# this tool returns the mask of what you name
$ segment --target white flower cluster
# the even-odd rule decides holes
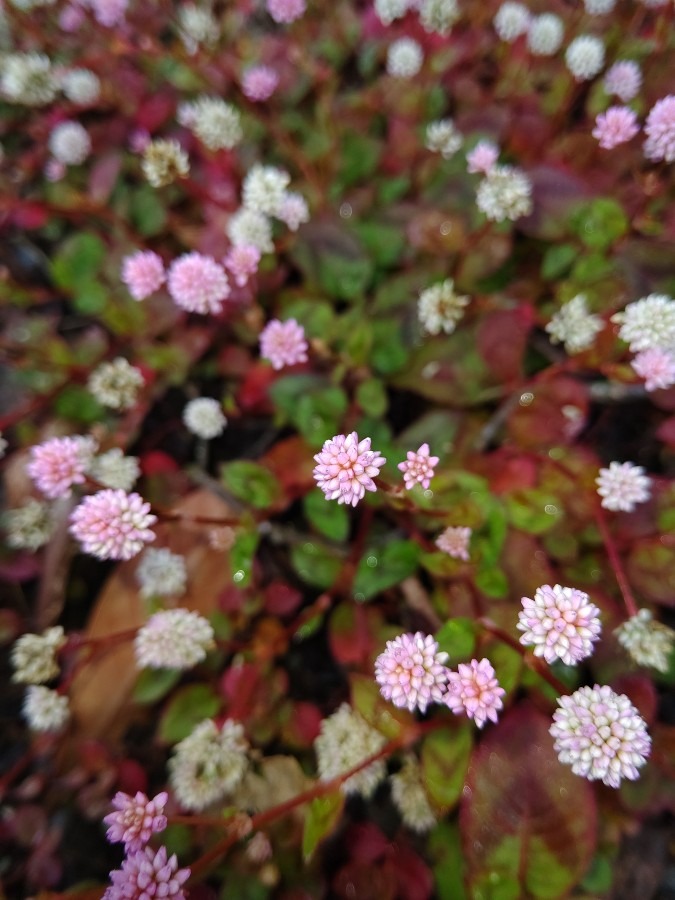
[[[7,101],[28,106],[43,106],[53,101],[57,93],[58,87],[58,81],[48,57],[43,54],[33,52],[31,53],[15,53],[7,55],[3,61],[0,79],[0,92]]]
[[[180,555],[172,553],[168,548],[147,548],[144,552],[141,560],[136,570],[136,579],[139,584],[141,596],[145,599],[156,597],[171,596],[175,597],[182,596],[186,591],[187,575],[184,558]]]
[[[189,736],[176,745],[173,756],[169,762],[170,782],[178,802],[187,810],[200,811],[235,790],[242,780],[247,768],[249,747],[242,725],[228,719],[219,730],[214,721],[206,719],[197,726]]]
[[[46,630],[43,634],[24,634],[14,644],[11,654],[11,660],[14,671],[12,680],[19,683],[32,684],[42,684],[49,681],[58,676],[60,670],[56,657],[59,650],[67,643],[63,628],[59,625]]]
[[[139,668],[188,670],[192,668],[205,659],[207,652],[215,646],[213,628],[207,620],[194,611],[179,608],[156,612],[138,631],[134,645],[136,660]]]
[[[88,389],[97,401],[102,405],[115,410],[124,410],[129,409],[135,405],[138,392],[144,383],[143,375],[139,369],[133,366],[125,358],[119,357],[111,362],[102,363],[92,373],[88,381]]]
[[[569,45],[565,54],[565,59],[568,69],[577,81],[590,80],[600,73],[605,63],[605,48],[601,39],[592,35],[581,35],[573,40]]]
[[[381,749],[386,743],[385,737],[369,725],[362,716],[344,702],[334,714],[322,721],[321,731],[314,744],[317,757],[319,774],[322,780],[327,781],[342,775]],[[386,775],[386,768],[383,760],[377,760],[344,781],[340,789],[347,794],[360,794],[367,798],[371,796],[376,787]]]
[[[387,73],[393,77],[407,79],[414,77],[421,69],[424,58],[422,49],[418,42],[408,37],[403,37],[393,42],[388,49],[386,65]]]
[[[49,504],[31,498],[18,508],[7,510],[2,516],[2,526],[6,533],[8,546],[14,549],[22,549],[35,552],[49,541],[53,528],[52,516]]]
[[[558,51],[562,43],[564,35],[564,28],[562,20],[559,16],[551,13],[545,13],[532,18],[527,33],[527,46],[533,54],[543,56],[552,56]]]
[[[449,334],[453,332],[464,313],[464,309],[470,301],[469,296],[456,294],[453,279],[447,279],[441,283],[428,288],[421,293],[418,303],[418,319],[427,333],[436,335],[442,332]]]
[[[231,149],[239,143],[243,136],[240,114],[237,109],[230,104],[217,97],[202,96],[192,103],[184,104],[181,109],[181,120],[202,142],[209,150]]]
[[[532,186],[529,178],[521,169],[507,165],[495,165],[486,175],[478,186],[477,195],[477,204],[480,210],[492,221],[516,220],[531,213],[532,209]]]
[[[402,18],[409,11],[416,11],[419,15],[419,19],[422,26],[429,34],[434,32],[445,36],[458,19],[460,14],[457,0],[375,0],[374,6],[376,14],[382,23],[387,26],[397,19]]]
[[[433,152],[440,153],[444,159],[450,159],[460,148],[463,142],[463,138],[451,119],[446,119],[434,121],[427,126],[425,143],[427,148]]]
[[[639,610],[637,614],[629,619],[615,631],[618,640],[621,645],[638,665],[650,667],[664,673],[668,671],[671,657],[675,643],[675,632],[661,623],[654,620],[650,611],[644,608]]]
[[[50,151],[55,160],[65,165],[78,165],[84,162],[91,152],[91,140],[86,130],[79,122],[71,121],[64,121],[55,126],[49,136],[48,145]]]
[[[60,78],[60,85],[63,92],[70,101],[79,105],[84,105],[96,102],[100,95],[101,85],[98,76],[88,69],[79,68],[63,73]]]
[[[23,706],[23,714],[30,728],[35,731],[46,732],[56,732],[61,731],[69,720],[70,712],[67,696],[60,695],[55,691],[41,685],[30,685],[27,690]]]
[[[614,511],[632,512],[637,504],[647,501],[651,493],[651,479],[644,474],[644,469],[629,462],[620,463],[612,460],[608,468],[601,468],[596,482],[598,486],[597,492],[602,499],[601,504],[604,508]]]
[[[112,448],[112,449],[93,458],[87,473],[94,479],[105,487],[130,491],[140,474],[139,458],[126,456],[120,448]]]
[[[220,435],[228,422],[222,411],[221,405],[214,398],[194,398],[188,402],[183,412],[183,421],[190,432],[203,440],[210,440]]]
[[[530,24],[531,17],[528,9],[522,4],[513,0],[506,0],[500,6],[494,18],[493,23],[498,35],[501,39],[510,43],[515,41],[519,37],[527,32]]]
[[[619,337],[629,344],[629,349],[634,352],[656,348],[675,352],[675,300],[664,294],[651,294],[627,305],[623,312],[615,314],[610,321],[620,325]]]
[[[219,24],[209,9],[203,6],[198,6],[193,3],[184,3],[178,9],[178,29],[186,49],[192,55],[196,53],[200,45],[211,46],[218,40],[220,29]]]
[[[570,354],[579,353],[589,348],[593,343],[597,334],[603,329],[603,321],[599,316],[589,313],[587,306],[587,300],[585,294],[578,294],[562,306],[554,315],[545,330],[550,334],[552,343],[564,343],[566,351]]]
[[[400,771],[390,778],[392,799],[400,814],[404,824],[413,831],[424,834],[436,825],[437,820],[424,787],[421,770],[415,757],[408,755]]]
[[[256,247],[261,253],[273,252],[271,217],[277,218],[294,231],[303,223],[309,221],[309,211],[305,200],[301,195],[287,190],[290,180],[290,174],[276,167],[255,164],[245,177],[242,188],[242,206],[230,219],[227,226],[227,234],[233,245],[240,246],[247,245]]]
[[[178,178],[186,177],[190,169],[188,156],[176,140],[156,139],[148,143],[143,152],[142,169],[144,175],[151,186],[157,188],[171,184]]]

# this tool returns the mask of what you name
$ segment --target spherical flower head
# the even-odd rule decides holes
[[[615,633],[620,644],[628,653],[636,664],[651,667],[663,673],[668,672],[670,665],[670,659],[675,643],[675,631],[654,620],[650,611],[643,608],[617,629]]]
[[[603,15],[612,11],[616,4],[616,0],[584,0],[584,6],[587,13],[591,15]]]
[[[279,83],[279,77],[276,71],[270,67],[265,65],[259,65],[249,68],[244,74],[242,80],[242,91],[247,98],[255,102],[263,102],[269,99],[273,95],[277,88]]]
[[[627,305],[624,311],[613,315],[611,321],[620,324],[619,337],[628,343],[631,351],[636,352],[653,348],[658,348],[670,351],[675,345],[675,300],[664,294],[651,294]]]
[[[290,319],[283,322],[276,319],[270,321],[260,334],[260,357],[269,361],[275,370],[306,362],[308,346],[305,336],[304,328],[294,319]]]
[[[597,335],[604,327],[602,319],[596,315],[588,312],[586,296],[582,294],[578,294],[566,303],[555,313],[545,329],[551,337],[551,343],[563,342],[566,350],[569,354],[576,354],[589,348],[594,342]]]
[[[203,440],[210,440],[222,434],[227,424],[227,420],[222,411],[221,405],[214,398],[197,398],[188,402],[183,412],[183,421],[190,432]]]
[[[136,579],[140,587],[141,596],[145,599],[162,596],[177,597],[185,593],[187,580],[187,575],[184,558],[180,555],[172,553],[168,548],[147,548],[144,553],[136,570]]]
[[[95,452],[96,444],[92,438],[77,437],[54,438],[31,448],[31,458],[26,468],[27,473],[41,493],[50,499],[69,496],[73,485],[83,483]]]
[[[334,714],[322,721],[320,733],[315,740],[314,746],[317,757],[319,775],[322,781],[328,781],[342,775],[380,750],[386,743],[386,737],[370,726],[360,714],[344,702]],[[377,786],[386,775],[386,766],[382,760],[377,760],[342,782],[340,789],[344,794],[359,794],[367,798],[371,796]]]
[[[421,0],[419,7],[419,13],[420,21],[426,32],[439,34],[443,36],[447,35],[460,16],[460,12],[457,0]]]
[[[395,20],[403,17],[411,6],[410,0],[375,0],[374,5],[375,12],[383,25],[388,26]]]
[[[458,527],[450,526],[444,530],[435,543],[438,548],[453,558],[468,561],[470,557],[469,548],[469,544],[472,532],[472,528],[459,526]]]
[[[106,889],[103,900],[150,900],[150,898],[166,898],[172,900],[186,900],[186,895],[182,888],[190,875],[190,868],[179,869],[175,854],[168,858],[166,848],[162,846],[156,851],[149,847],[134,852],[125,858],[120,870],[113,870],[110,874],[112,885]]]
[[[499,155],[499,149],[492,141],[482,140],[466,155],[468,172],[474,174],[487,174],[497,162]]]
[[[152,799],[140,791],[134,796],[118,791],[112,801],[115,810],[104,817],[103,822],[109,826],[106,837],[110,843],[124,842],[126,854],[132,854],[142,849],[148,842],[154,833],[159,833],[167,827],[167,818],[162,814],[168,799],[167,792],[161,792]]]
[[[280,24],[289,24],[303,16],[306,10],[306,5],[305,0],[266,0],[266,9],[274,21]]]
[[[423,291],[420,295],[418,302],[418,315],[420,323],[428,334],[436,335],[440,333],[451,334],[462,317],[470,299],[467,295],[460,295],[456,293],[453,279],[446,280]]]
[[[615,693],[609,686],[582,687],[570,696],[558,698],[558,708],[553,717],[550,733],[555,740],[554,747],[562,764],[570,765],[574,774],[592,780],[601,780],[610,787],[619,787],[622,778],[636,780],[639,776],[638,769],[644,765],[650,752],[651,744],[645,722],[627,696]]]
[[[611,149],[630,140],[638,133],[640,129],[635,112],[627,107],[613,106],[603,113],[598,114],[592,134],[599,142],[600,147],[604,149]]]
[[[399,708],[406,708],[413,712],[416,708],[425,713],[429,702],[443,702],[443,695],[448,676],[448,670],[445,664],[449,654],[438,650],[438,645],[432,636],[417,633],[404,634],[391,641],[387,641],[385,650],[377,657],[375,665],[375,677],[383,697]]]
[[[58,19],[59,27],[64,31],[68,33],[75,33],[80,29],[86,20],[86,14],[84,8],[71,2],[62,9]]]
[[[644,126],[647,139],[644,145],[644,152],[646,157],[651,160],[671,162],[675,161],[675,95],[668,95],[657,102],[650,111]]]
[[[419,764],[415,758],[409,754],[406,758],[400,771],[392,776],[390,780],[392,799],[400,815],[405,826],[418,833],[422,834],[432,829],[437,823],[436,815],[430,805]]]
[[[189,127],[208,149],[213,151],[224,149],[232,149],[242,140],[243,134],[240,114],[232,105],[216,97],[202,96],[194,103],[188,105],[191,111]]]
[[[569,44],[565,54],[565,59],[568,69],[577,81],[591,80],[602,70],[605,60],[605,48],[601,39],[591,35],[580,35]]]
[[[134,645],[137,664],[139,668],[188,670],[205,659],[208,651],[214,647],[214,632],[209,622],[197,613],[179,608],[156,612],[139,630]]]
[[[598,609],[590,600],[587,594],[575,588],[556,586],[543,585],[537,589],[533,599],[524,597],[517,627],[522,633],[520,643],[526,646],[533,646],[535,656],[544,658],[550,665],[558,659],[570,667],[591,655],[594,649],[593,644],[599,639],[601,628]]]
[[[639,352],[632,361],[631,365],[636,374],[645,381],[645,389],[650,392],[659,389],[666,389],[675,384],[675,355],[659,348],[653,348]]]
[[[205,720],[198,724],[189,736],[176,745],[173,756],[169,762],[170,780],[176,799],[186,809],[198,812],[235,790],[242,780],[248,765],[247,755],[249,748],[242,726],[232,720],[227,720],[219,730],[213,720]]]
[[[58,84],[48,57],[39,53],[13,53],[5,56],[0,77],[0,91],[9,102],[17,103],[29,106],[42,106],[51,102],[56,95]]]
[[[121,489],[129,492],[141,473],[138,458],[125,456],[120,448],[112,448],[112,449],[94,458],[88,470],[89,475],[96,481],[106,487]]]
[[[178,142],[174,140],[157,139],[149,142],[143,150],[142,170],[144,175],[151,186],[157,188],[171,184],[178,178],[186,177],[189,172],[189,158]]]
[[[90,5],[97,21],[105,27],[111,28],[123,23],[128,4],[128,0],[89,0]]]
[[[644,469],[629,462],[620,463],[613,460],[607,468],[601,468],[596,483],[598,487],[597,492],[602,499],[601,504],[604,508],[614,511],[621,511],[632,512],[637,504],[647,501],[651,493],[651,479],[644,474]]]
[[[408,79],[414,77],[421,69],[424,59],[422,49],[418,42],[411,38],[403,37],[393,42],[388,49],[386,66],[388,74],[393,77]]]
[[[534,55],[549,56],[554,55],[559,49],[562,43],[564,34],[564,25],[559,16],[549,13],[544,13],[533,18],[530,23],[527,36],[527,46]]]
[[[60,80],[61,88],[65,95],[70,101],[79,105],[86,105],[94,103],[99,98],[100,92],[100,81],[96,74],[89,70],[80,68],[72,70],[63,74]]]
[[[65,165],[78,165],[84,162],[91,152],[91,141],[86,130],[80,123],[72,121],[64,121],[55,126],[49,135],[48,146],[55,159]]]
[[[143,548],[144,544],[151,542],[156,538],[150,527],[156,523],[157,519],[150,511],[150,504],[145,502],[141,496],[136,493],[127,494],[122,490],[107,489],[85,498],[73,511],[70,518],[70,533],[81,543],[83,552],[90,554],[101,559],[127,560],[137,555]]]
[[[47,543],[52,535],[53,523],[49,504],[31,498],[19,507],[5,511],[0,520],[3,528],[6,532],[7,545],[14,549],[23,549],[34,552]]]
[[[139,251],[124,258],[122,269],[122,280],[127,287],[132,297],[138,301],[144,300],[160,289],[166,279],[163,261],[159,255],[151,251]]]
[[[495,165],[486,175],[479,185],[477,193],[477,205],[489,220],[501,222],[507,219],[514,221],[521,217],[529,215],[532,211],[532,186],[529,178],[523,171],[515,167],[507,165]]]
[[[119,357],[111,362],[103,363],[96,368],[88,380],[88,389],[101,405],[120,411],[132,408],[136,404],[139,390],[144,384],[144,380],[141,370],[133,366],[125,358]]]
[[[45,630],[41,635],[35,634],[24,634],[14,644],[11,654],[11,660],[14,671],[12,679],[16,683],[35,684],[41,684],[49,681],[58,676],[60,669],[57,659],[58,652],[65,645],[66,641],[63,628],[59,625]]]
[[[243,207],[232,215],[227,224],[226,231],[228,237],[234,246],[249,245],[257,247],[261,254],[272,252],[274,248],[272,240],[272,230],[269,218],[259,211]]]
[[[189,54],[195,54],[200,44],[211,46],[217,41],[220,31],[219,23],[210,10],[192,3],[185,3],[178,9],[178,24],[181,38]]]
[[[502,698],[506,692],[499,684],[492,666],[487,659],[477,660],[473,659],[469,664],[459,664],[457,672],[449,671],[447,691],[443,699],[454,714],[464,714],[473,719],[478,727],[482,728],[488,719],[493,722],[497,722],[499,712],[503,707]]]
[[[309,221],[309,211],[306,200],[300,194],[293,192],[285,192],[282,202],[276,214],[277,218],[285,224],[292,231],[297,231],[300,225]]]
[[[608,94],[617,96],[625,103],[635,98],[639,93],[642,83],[642,75],[639,66],[634,61],[619,61],[611,66],[604,76],[604,89]]]
[[[261,256],[260,250],[253,245],[247,244],[234,246],[230,249],[223,262],[225,267],[231,275],[235,283],[238,287],[242,287],[246,285],[250,277],[257,272]]]
[[[245,177],[242,189],[242,198],[244,207],[266,215],[276,216],[284,200],[286,189],[290,182],[290,174],[276,167],[255,164]]]
[[[57,732],[64,728],[70,717],[69,705],[67,696],[60,695],[55,691],[41,685],[30,685],[27,690],[23,706],[23,715],[32,731]]]
[[[458,151],[462,144],[463,140],[462,136],[456,128],[453,121],[450,118],[431,122],[427,127],[426,131],[425,146],[430,150],[441,154],[444,159],[449,159]]]
[[[171,264],[168,274],[168,290],[176,305],[187,311],[205,315],[210,313],[216,314],[221,312],[223,302],[230,295],[230,286],[224,269],[210,256],[192,252],[181,256]]]
[[[521,3],[510,0],[506,0],[500,6],[495,16],[493,24],[497,33],[502,40],[509,42],[513,42],[520,36],[524,34],[528,31],[531,16],[529,10]]]
[[[328,500],[337,500],[339,504],[343,504],[355,506],[364,496],[366,491],[376,492],[376,486],[373,479],[387,460],[371,449],[371,438],[366,438],[360,441],[356,431],[346,435],[336,435],[332,439],[326,440],[320,453],[313,457],[317,463],[312,475]]]
[[[430,481],[434,474],[434,470],[440,458],[429,455],[429,445],[424,442],[417,451],[408,451],[406,460],[398,464],[398,469],[404,473],[403,477],[405,485],[408,490],[412,489],[417,482],[425,489],[429,488]]]

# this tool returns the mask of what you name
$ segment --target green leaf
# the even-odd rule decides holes
[[[105,411],[87,389],[78,385],[69,385],[60,392],[54,403],[54,411],[60,417],[89,424],[95,422],[100,422],[105,416]]]
[[[253,562],[259,542],[259,531],[253,526],[250,530],[238,530],[233,545],[230,550],[229,559],[233,580],[239,587],[247,587],[251,582],[253,567]]]
[[[549,280],[556,280],[567,273],[578,256],[578,248],[571,244],[556,244],[549,247],[544,255],[541,268],[541,274],[544,279]]]
[[[132,192],[129,213],[133,225],[142,236],[153,236],[163,231],[166,225],[167,215],[166,209],[159,192],[147,185],[143,185]]]
[[[356,390],[356,399],[362,409],[370,415],[377,417],[384,415],[386,413],[388,405],[388,397],[384,384],[378,379],[373,378],[360,383]]]
[[[181,672],[175,669],[143,669],[140,673],[134,689],[133,700],[141,704],[151,704],[163,698],[180,680]]]
[[[446,728],[433,732],[424,739],[421,752],[422,779],[427,793],[435,806],[446,812],[457,804],[461,796],[467,774],[472,748],[472,726],[467,722],[451,728]]]
[[[523,489],[515,491],[505,498],[507,512],[509,520],[515,527],[529,534],[541,534],[553,528],[559,522],[556,514],[560,507],[560,500],[537,488]],[[546,512],[547,507],[553,512]]]
[[[294,545],[291,551],[291,559],[294,570],[305,582],[323,589],[330,588],[334,583],[342,566],[342,560],[331,551],[320,545],[307,541],[303,543]]]
[[[420,554],[419,545],[413,541],[397,540],[388,544],[383,548],[373,548],[365,552],[358,565],[353,585],[353,593],[355,598],[360,601],[368,600],[380,592],[399,583],[416,571]]]
[[[239,500],[259,509],[269,508],[279,498],[281,490],[276,477],[268,470],[259,464],[251,461],[241,460],[224,464],[221,468],[220,478],[227,489]]]
[[[571,223],[575,232],[585,245],[593,249],[602,250],[609,248],[617,240],[627,234],[629,227],[629,222],[622,207],[616,200],[609,198],[597,198],[587,203],[583,204],[575,210],[571,218]]]
[[[399,227],[390,224],[370,222],[363,222],[353,225],[354,230],[378,266],[382,268],[394,267],[401,260],[406,244],[405,231]]]
[[[368,179],[376,170],[382,150],[381,143],[363,134],[351,131],[345,134],[339,151],[340,167],[337,177],[337,182],[340,188],[348,187]]]
[[[309,861],[319,843],[333,831],[341,817],[344,805],[345,796],[339,789],[331,793],[313,799],[309,805],[305,819],[303,831],[302,851],[305,862]]]
[[[279,377],[269,388],[268,392],[276,408],[284,413],[290,420],[293,416],[301,399],[306,394],[316,389],[318,385],[326,384],[315,376],[304,374],[296,374]]]
[[[428,851],[432,861],[438,900],[469,900],[465,888],[464,859],[459,828],[457,823],[440,822],[430,833],[428,843]]]
[[[396,320],[374,322],[372,326],[373,343],[370,362],[376,371],[383,375],[388,375],[399,371],[405,366],[408,360],[409,353],[403,342],[400,323]]]
[[[336,542],[344,542],[349,534],[350,522],[346,506],[333,501],[328,501],[323,493],[319,491],[312,490],[305,497],[303,501],[305,515],[314,528],[322,535]]]
[[[204,720],[215,716],[220,708],[220,699],[208,685],[202,684],[196,684],[185,687],[176,693],[162,715],[159,726],[159,737],[162,742],[172,744],[179,742],[190,734],[198,724]]]
[[[319,282],[328,295],[336,299],[350,301],[363,296],[372,278],[373,272],[373,263],[365,256],[353,258],[345,257],[328,252],[321,260],[319,264]]]
[[[302,325],[308,337],[324,338],[333,332],[335,316],[332,306],[325,301],[316,298],[308,299],[294,298],[283,304],[283,320],[293,318]]]
[[[475,580],[476,587],[484,594],[489,597],[496,598],[502,598],[508,595],[509,585],[507,577],[503,570],[492,566],[480,569],[476,575]]]
[[[398,709],[382,698],[378,685],[372,678],[361,675],[353,675],[350,680],[351,684],[351,700],[353,708],[374,728],[382,733],[390,740],[399,738],[404,731],[417,728],[410,713],[405,709]]]
[[[62,243],[53,259],[51,266],[52,277],[58,286],[70,291],[76,291],[94,281],[106,256],[105,246],[101,240],[94,235],[86,233],[78,233]]]
[[[73,298],[73,304],[77,311],[85,315],[95,315],[101,313],[105,308],[108,301],[108,294],[105,288],[100,283],[94,282],[86,282],[77,286],[75,294]]]
[[[476,626],[473,620],[465,617],[458,617],[447,621],[435,635],[440,650],[448,653],[451,666],[469,659],[473,656],[476,642]]]
[[[339,432],[339,426],[348,406],[348,399],[344,391],[340,388],[331,386],[315,390],[300,397],[291,415],[291,419],[307,442],[312,445],[319,445]]]

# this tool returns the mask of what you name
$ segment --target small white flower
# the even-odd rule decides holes
[[[248,209],[242,208],[232,215],[227,224],[226,233],[232,244],[236,246],[251,245],[257,248],[261,254],[271,253],[274,249],[271,224],[268,217],[256,210]]]
[[[625,310],[612,316],[611,322],[620,324],[619,337],[629,344],[629,349],[634,352],[657,348],[669,351],[675,349],[675,300],[664,294],[651,294],[627,305]]]
[[[59,650],[65,645],[66,641],[64,630],[60,625],[45,630],[41,635],[35,634],[24,634],[14,644],[11,654],[11,660],[14,671],[12,681],[29,684],[40,684],[50,681],[59,675],[60,668],[56,658]]]
[[[62,90],[68,99],[75,103],[82,105],[93,103],[99,98],[101,85],[98,77],[91,70],[79,68],[69,71],[62,75],[60,81]]]
[[[422,25],[427,32],[434,32],[444,36],[449,32],[453,24],[459,19],[460,13],[457,0],[422,0],[419,10],[420,20]]]
[[[495,16],[493,24],[497,33],[502,40],[509,42],[513,42],[520,36],[527,32],[531,18],[528,9],[521,3],[510,0],[505,1],[501,5]]]
[[[157,188],[171,184],[178,178],[187,177],[190,168],[188,155],[176,140],[157,139],[149,142],[143,150],[142,169],[144,175],[151,186]]]
[[[478,186],[477,195],[477,206],[492,221],[502,221],[506,219],[514,221],[521,217],[529,215],[532,210],[532,186],[530,180],[522,170],[508,165],[495,165],[486,175]]]
[[[463,137],[456,128],[453,121],[450,118],[431,122],[427,127],[426,132],[426,147],[433,152],[437,152],[441,154],[444,159],[450,159],[460,148],[463,141]]]
[[[136,578],[139,584],[141,595],[145,600],[157,596],[168,596],[175,597],[183,595],[186,589],[187,575],[184,558],[178,554],[174,554],[167,548],[147,548],[136,570]]]
[[[562,43],[564,34],[564,28],[562,20],[559,16],[550,13],[546,13],[533,18],[529,27],[527,38],[528,47],[534,55],[549,56],[554,55],[559,49]]]
[[[636,505],[649,499],[651,492],[651,479],[644,474],[644,469],[629,462],[620,463],[613,460],[608,468],[601,468],[596,482],[598,486],[598,495],[603,498],[600,505],[610,510],[632,512]]]
[[[403,17],[410,7],[410,0],[375,0],[375,12],[382,23],[387,26],[397,19]]]
[[[638,665],[650,667],[664,673],[668,671],[672,652],[675,645],[675,632],[666,626],[654,620],[649,610],[643,608],[615,631],[618,640],[621,645]]]
[[[27,690],[23,706],[23,714],[30,728],[35,731],[48,732],[56,732],[62,730],[68,721],[70,714],[67,696],[61,696],[55,691],[40,685],[30,685]]]
[[[55,126],[50,135],[48,143],[49,148],[55,159],[65,165],[79,165],[88,157],[91,151],[91,141],[86,130],[80,123],[72,121],[64,121]]]
[[[422,49],[418,42],[411,38],[405,37],[397,40],[389,46],[387,57],[387,71],[390,76],[405,79],[414,77],[421,69],[424,58]]]
[[[187,403],[183,413],[183,420],[188,430],[198,437],[204,440],[210,440],[220,435],[228,422],[222,411],[222,406],[213,398],[197,398]]]
[[[424,785],[422,773],[416,759],[412,756],[407,756],[401,770],[391,777],[391,792],[394,803],[398,810],[405,825],[412,830],[419,833],[425,833],[436,825],[437,819],[431,807]]]
[[[344,702],[334,714],[322,721],[320,734],[315,740],[314,745],[317,756],[319,773],[321,780],[328,781],[345,773],[382,748],[386,742],[384,735],[372,728],[360,714]],[[386,768],[383,760],[378,760],[347,779],[340,787],[344,794],[360,794],[367,798],[371,796],[377,786],[385,776]]]
[[[48,104],[55,98],[58,87],[58,83],[51,66],[51,62],[47,56],[37,53],[13,53],[5,56],[0,76],[0,91],[8,101],[29,106],[42,106]]]
[[[235,790],[242,780],[248,765],[247,755],[249,748],[242,725],[228,719],[220,730],[212,720],[203,720],[189,736],[176,745],[173,756],[169,762],[170,782],[177,800],[186,809],[198,812]]]
[[[578,294],[562,306],[554,315],[545,330],[550,334],[552,343],[564,343],[566,351],[570,354],[579,353],[589,348],[593,343],[597,335],[604,328],[602,319],[598,316],[588,312],[585,295]]]
[[[421,293],[418,303],[418,314],[420,322],[427,332],[434,335],[444,332],[448,334],[453,332],[464,313],[464,309],[470,301],[469,296],[456,294],[453,279],[447,279],[442,283],[432,286]]]
[[[573,40],[568,47],[565,54],[565,59],[568,69],[577,81],[589,80],[595,77],[602,70],[605,60],[605,49],[602,40],[592,35],[581,35]]]
[[[197,6],[193,3],[185,3],[178,9],[178,24],[181,37],[187,50],[191,54],[195,54],[200,44],[208,46],[215,44],[219,36],[219,24],[209,9]]]
[[[255,211],[264,215],[277,216],[286,197],[286,189],[291,181],[288,173],[276,167],[255,164],[245,177],[242,190],[242,200],[244,208]]]
[[[160,611],[154,614],[138,631],[134,646],[137,664],[140,668],[188,670],[205,659],[208,651],[214,647],[214,631],[209,622],[197,613],[186,609],[179,608]]]
[[[308,207],[304,197],[297,193],[291,192],[287,192],[284,196],[282,203],[276,214],[277,218],[285,224],[292,231],[297,231],[300,225],[309,221],[310,216]]]
[[[23,549],[35,552],[49,541],[53,528],[53,522],[49,504],[31,498],[18,508],[7,510],[2,516],[2,526],[7,534],[7,545],[14,549]]]
[[[106,487],[120,489],[129,492],[140,475],[139,458],[125,456],[121,448],[112,448],[112,449],[94,458],[88,471],[92,478]]]
[[[125,358],[119,357],[111,362],[99,365],[90,376],[88,383],[88,389],[100,404],[116,410],[128,410],[136,404],[138,391],[144,384],[143,376],[139,368],[132,366]]]
[[[207,148],[214,151],[221,149],[231,149],[239,143],[243,136],[240,114],[233,106],[218,98],[214,97],[202,96],[195,102],[188,105],[189,113],[188,126]]]
[[[602,15],[611,12],[614,8],[616,4],[616,0],[584,0],[584,4],[586,12],[591,15]]]

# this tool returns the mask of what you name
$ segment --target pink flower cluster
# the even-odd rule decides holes
[[[454,558],[466,561],[470,560],[469,544],[472,533],[471,527],[457,526],[448,526],[436,540],[436,546],[442,551]]]
[[[366,438],[360,441],[356,432],[352,432],[348,435],[337,435],[325,442],[321,451],[313,457],[317,463],[312,474],[328,500],[337,500],[339,504],[356,505],[365,495],[365,491],[376,492],[376,486],[373,479],[387,460],[371,449],[371,438]]]
[[[660,348],[654,347],[642,351],[635,356],[631,363],[632,368],[640,378],[644,379],[646,390],[650,392],[659,389],[666,389],[675,384],[675,355]]]
[[[308,346],[303,327],[294,319],[289,319],[284,322],[274,319],[267,324],[260,335],[260,354],[262,358],[271,362],[273,368],[277,370],[307,361],[307,354]]]
[[[644,147],[644,151],[647,158],[657,161],[661,160],[672,163],[675,159],[675,95],[669,95],[656,102],[648,115],[644,128],[647,138]]]
[[[162,813],[169,797],[166,792],[159,793],[151,800],[143,793],[138,791],[134,797],[122,792],[117,792],[112,802],[116,810],[103,818],[103,822],[109,826],[106,836],[110,843],[124,842],[126,853],[133,853],[142,849],[154,833],[159,833],[167,827],[167,819]]]
[[[590,600],[587,594],[577,589],[555,585],[543,585],[537,589],[533,598],[522,597],[523,610],[519,613],[518,629],[523,632],[519,641],[524,645],[533,646],[535,656],[542,657],[550,664],[559,659],[567,665],[574,665],[593,653],[593,643],[599,639],[601,628],[598,609]]]
[[[243,92],[247,98],[255,102],[263,102],[270,98],[278,87],[279,77],[275,70],[268,66],[264,65],[260,65],[249,68],[244,74],[242,80],[242,88]]]
[[[166,898],[172,900],[185,900],[186,896],[183,887],[190,875],[190,868],[179,869],[175,854],[168,858],[165,846],[155,852],[149,846],[130,855],[123,861],[121,869],[110,872],[112,884],[103,895],[103,900],[151,900],[151,898]]]
[[[140,301],[145,299],[160,289],[166,279],[163,261],[159,255],[151,251],[139,251],[124,258],[122,270],[122,281],[126,284],[131,295],[134,299]]]
[[[454,714],[464,714],[473,719],[478,727],[482,728],[488,719],[497,723],[499,711],[503,708],[502,698],[506,692],[499,684],[493,667],[487,659],[478,660],[473,659],[469,664],[459,664],[458,671],[449,673],[447,691],[444,700]]]
[[[250,277],[257,272],[261,257],[260,250],[255,246],[246,244],[242,244],[231,247],[224,260],[225,268],[229,271],[238,287],[242,287],[246,285]]]
[[[420,483],[424,489],[429,488],[430,481],[434,473],[434,469],[440,458],[429,455],[430,451],[428,443],[423,443],[417,451],[408,451],[406,460],[398,464],[398,469],[404,473],[403,477],[406,488],[409,490],[413,488],[415,484]]]
[[[635,112],[628,107],[614,106],[596,117],[596,124],[592,134],[599,142],[600,147],[604,149],[611,149],[630,140],[638,133],[640,129]]]
[[[221,313],[223,301],[227,299],[230,293],[230,287],[224,268],[211,257],[195,252],[182,255],[172,263],[168,273],[168,290],[176,305],[187,311],[202,314],[201,315]]]
[[[91,438],[77,437],[54,438],[31,448],[31,459],[27,466],[27,473],[41,492],[51,500],[70,495],[73,484],[84,483],[86,473],[92,461],[96,444]]]
[[[128,493],[119,489],[106,489],[85,498],[73,511],[70,518],[70,533],[81,543],[83,551],[101,559],[128,560],[137,555],[145,544],[154,540],[156,536],[150,527],[156,523],[157,519],[150,511],[150,505],[137,493]]]
[[[298,19],[304,14],[306,7],[305,0],[266,0],[266,7],[268,12],[275,22],[282,24],[288,24]]]

